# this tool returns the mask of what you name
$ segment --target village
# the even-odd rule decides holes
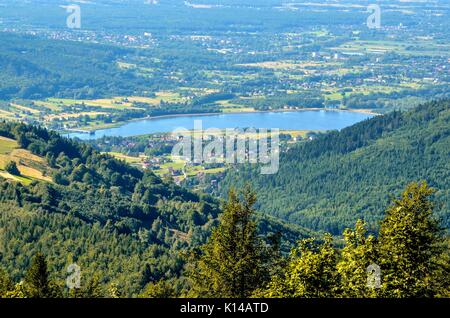
[[[157,133],[143,136],[123,137],[104,137],[97,140],[91,140],[90,143],[103,152],[111,155],[143,170],[151,170],[161,177],[173,180],[175,183],[189,186],[213,189],[217,187],[219,181],[224,175],[227,169],[235,167],[237,162],[233,164],[226,160],[219,158],[214,158],[200,162],[191,157],[191,159],[185,157],[181,155],[177,156],[172,154],[174,147],[181,142],[183,138],[172,133]],[[315,131],[281,131],[278,137],[280,153],[287,151],[296,143],[310,141],[317,137],[321,132]],[[205,135],[203,138],[203,145],[213,142],[225,143],[225,136],[219,135],[220,136]],[[244,161],[249,162],[251,158],[255,158],[258,154],[249,147],[246,147]],[[256,138],[249,135],[248,138]]]

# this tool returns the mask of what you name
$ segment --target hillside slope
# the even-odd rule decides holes
[[[222,183],[222,195],[232,185],[240,185],[249,180],[257,190],[259,201],[259,208],[262,212],[282,218],[290,222],[318,230],[326,230],[338,235],[345,227],[352,226],[357,218],[363,218],[375,226],[382,216],[383,209],[388,203],[387,193],[398,193],[408,182],[424,180],[439,190],[436,194],[436,200],[442,204],[436,210],[445,225],[450,226],[450,132],[450,100],[426,104],[406,113],[395,112],[365,121],[337,132],[332,132],[310,142],[302,144],[280,157],[280,169],[277,174],[268,176],[260,175],[258,168],[248,166],[228,173]]]
[[[2,71],[0,75],[0,100],[7,100],[11,98],[20,98],[37,99],[52,96],[86,98],[94,98],[107,95],[129,95],[149,85],[132,72],[120,69],[115,63],[126,54],[131,54],[134,50],[118,48],[111,46],[86,44],[78,42],[62,41],[51,41],[36,37],[12,34],[0,32],[0,67]]]
[[[182,279],[184,262],[182,253],[205,242],[212,228],[216,225],[220,210],[218,201],[202,194],[196,194],[180,187],[169,181],[164,181],[149,171],[142,171],[112,157],[98,152],[91,147],[65,138],[41,128],[21,124],[0,122],[0,136],[3,142],[0,150],[7,159],[13,159],[12,152],[26,154],[28,158],[37,160],[49,174],[46,181],[29,178],[16,180],[11,176],[7,179],[0,177],[0,267],[4,267],[16,281],[22,277],[32,258],[39,251],[48,256],[52,272],[57,273],[59,281],[64,281],[67,266],[73,262],[77,263],[87,277],[99,276],[102,284],[116,283],[126,295],[136,295],[148,282],[163,279]],[[266,235],[279,232],[283,233],[286,240],[293,242],[312,233],[267,217],[260,224],[260,233]]]
[[[0,137],[0,176],[5,178],[15,180],[27,184],[34,180],[40,180],[50,182],[52,181],[50,176],[51,170],[45,163],[45,159],[32,154],[30,151],[19,148],[18,144],[15,140],[3,137]],[[15,162],[20,173],[20,175],[12,175],[5,170],[6,165],[11,162]]]

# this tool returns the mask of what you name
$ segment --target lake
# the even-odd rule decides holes
[[[213,128],[217,128],[221,129],[226,128],[277,128],[281,130],[338,130],[354,124],[363,120],[374,116],[367,113],[340,111],[314,110],[308,111],[265,112],[245,113],[237,113],[206,115],[202,115],[167,117],[140,120],[129,122],[117,127],[98,130],[93,134],[81,133],[69,133],[68,137],[77,137],[84,140],[100,138],[104,136],[120,136],[124,137],[162,132],[170,132],[177,128],[194,129],[194,120],[202,120],[202,129]]]

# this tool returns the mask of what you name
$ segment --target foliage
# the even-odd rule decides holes
[[[0,268],[0,298],[5,297],[7,292],[12,290],[14,287],[14,285],[10,278],[4,270]]]
[[[257,235],[255,222],[251,219],[255,211],[253,207],[257,197],[247,188],[242,192],[242,202],[234,190],[230,191],[228,200],[224,207],[219,226],[213,231],[209,240],[201,249],[202,254],[196,256],[191,275],[193,282],[193,292],[196,296],[205,297],[248,297],[256,289],[262,286],[267,278],[269,261],[262,241]]]
[[[47,263],[44,256],[39,252],[33,259],[29,268],[26,273],[24,281],[24,285],[27,297],[32,298],[53,298],[58,297],[58,291],[55,283],[51,281],[49,271],[48,273]]]
[[[161,281],[153,282],[149,283],[145,288],[144,292],[139,296],[142,298],[172,298],[176,296],[176,292],[173,285],[173,282],[168,280],[159,280]]]
[[[341,256],[337,265],[337,270],[340,277],[341,283],[340,291],[343,297],[360,298],[377,297],[376,290],[367,286],[368,276],[368,267],[377,263],[379,258],[378,243],[376,238],[372,235],[367,235],[367,230],[365,222],[357,220],[354,230],[350,229],[346,229],[343,235],[345,244],[341,252]]]
[[[5,166],[5,171],[13,175],[20,176],[20,172],[17,166],[16,162],[12,161],[9,161]]]
[[[180,252],[204,244],[217,220],[220,211],[217,200],[203,194],[194,193],[169,181],[164,181],[149,171],[144,172],[110,156],[102,154],[90,146],[64,138],[43,128],[15,123],[0,123],[0,134],[19,141],[20,146],[41,157],[52,169],[54,182],[34,182],[26,186],[0,177],[0,262],[15,283],[22,278],[31,258],[38,252],[45,254],[49,265],[53,270],[55,279],[60,282],[65,280],[67,266],[75,262],[81,267],[83,275],[81,291],[72,291],[72,296],[89,295],[93,297],[109,295],[108,285],[116,283],[124,297],[139,295],[147,284],[168,279],[180,280],[177,289],[177,293],[186,287],[184,276],[184,261]],[[283,233],[283,247],[308,232],[270,218],[262,218],[257,232],[269,235],[279,232]],[[98,283],[88,280],[98,274]],[[69,291],[63,290],[65,296],[69,296]],[[101,287],[97,291],[96,284]]]
[[[79,288],[74,288],[70,290],[69,295],[70,298],[101,298],[105,297],[105,293],[104,288],[102,285],[100,277],[96,274],[89,279],[89,280],[85,281],[85,284]]]
[[[0,38],[1,47],[0,52],[0,66],[3,70],[0,80],[0,99],[7,99],[14,97],[36,99],[52,96],[75,98],[96,98],[101,96],[114,94],[121,95],[125,94],[132,95],[135,89],[143,88],[143,78],[139,78],[130,72],[120,70],[113,62],[131,50],[116,47],[77,43],[69,41],[51,41],[29,36],[9,34],[2,34]],[[21,54],[17,52],[17,47],[21,48]]]
[[[314,244],[312,239],[300,241],[298,248],[292,251],[281,275],[274,275],[266,288],[258,291],[254,296],[273,297],[387,297],[400,298],[423,297],[448,297],[450,288],[449,277],[448,244],[443,244],[443,234],[432,214],[433,205],[429,197],[435,191],[423,183],[410,183],[400,197],[389,206],[380,227],[379,239],[367,234],[364,222],[358,220],[354,230],[347,229],[344,233],[344,246],[340,252],[333,246],[331,236],[327,235],[321,245]],[[379,266],[380,273],[370,271],[374,266]]]
[[[308,298],[331,297],[336,296],[336,289],[338,285],[338,280],[336,272],[337,253],[332,244],[332,236],[326,235],[322,244],[318,245],[314,243],[314,239],[308,239],[300,241],[299,246],[292,251],[289,257],[288,264],[282,276],[274,276],[269,284],[268,290],[261,294],[265,297],[279,297],[284,298],[297,297]]]
[[[380,228],[379,239],[368,233],[364,222],[358,221],[353,230],[347,229],[344,233],[344,245],[341,250],[329,233],[320,242],[311,238],[301,240],[286,258],[275,252],[280,245],[265,246],[261,238],[256,236],[256,223],[252,221],[254,194],[247,189],[240,200],[235,193],[231,193],[219,225],[201,251],[190,259],[189,267],[191,284],[184,284],[182,280],[175,278],[151,280],[139,296],[145,298],[160,298],[186,296],[209,297],[300,297],[304,298],[359,297],[448,297],[450,291],[448,254],[449,244],[432,214],[433,204],[429,196],[435,191],[422,182],[409,184],[402,195],[388,207]],[[28,269],[23,282],[15,284],[4,271],[0,271],[0,297],[9,298],[38,297],[61,297],[64,293],[60,283],[51,276],[43,254],[37,253]],[[80,289],[70,291],[67,297],[126,297],[122,286],[115,282],[111,282],[105,293],[103,284],[95,274],[92,279],[82,284]],[[381,267],[379,285],[369,285],[369,269],[373,264]]]
[[[383,295],[393,297],[431,297],[435,292],[436,282],[449,279],[436,275],[438,256],[442,255],[442,235],[437,220],[432,216],[433,205],[429,198],[435,191],[423,182],[418,184],[414,183],[409,184],[399,199],[395,199],[391,206],[387,209],[386,216],[381,224],[379,237],[380,245],[380,265],[383,270],[384,281],[382,287]]]

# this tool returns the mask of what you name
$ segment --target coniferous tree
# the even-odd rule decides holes
[[[49,298],[58,297],[58,291],[56,286],[50,279],[45,258],[41,253],[37,253],[33,259],[31,264],[26,273],[24,283],[25,292],[27,297],[32,298]]]
[[[228,200],[224,207],[224,211],[221,217],[219,226],[213,231],[209,240],[202,248],[202,253],[193,264],[194,269],[191,274],[193,281],[193,292],[196,296],[211,297],[249,297],[253,291],[262,286],[266,282],[268,274],[266,270],[267,255],[262,241],[257,235],[255,222],[252,218],[255,212],[253,206],[256,200],[255,194],[247,187],[242,193],[241,201],[234,190],[230,191]]]
[[[17,166],[16,162],[12,161],[11,161],[7,163],[4,170],[13,175],[20,176],[21,174]]]
[[[88,280],[86,284],[80,288],[75,288],[70,290],[69,296],[72,298],[101,298],[105,297],[103,288],[102,288],[99,276],[94,274],[92,278]]]
[[[1,295],[0,294],[0,298],[26,298],[26,292],[23,285],[23,282],[21,282],[14,285],[12,290],[7,291],[3,296]]]
[[[109,287],[109,294],[110,298],[120,298],[122,297],[122,293],[117,284],[115,283],[111,283]]]
[[[14,285],[11,280],[10,278],[4,270],[0,268],[0,298],[6,297],[6,294],[14,289]]]
[[[150,264],[146,263],[144,268],[141,274],[140,281],[141,288],[142,287],[144,287],[149,283],[154,281],[154,277]]]

